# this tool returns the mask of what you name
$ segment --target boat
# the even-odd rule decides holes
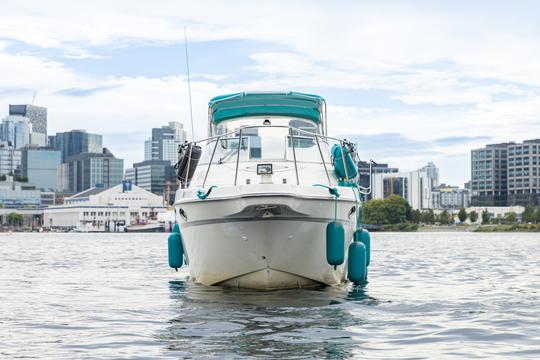
[[[132,224],[125,227],[124,230],[126,232],[165,232],[165,225],[164,223],[156,222],[147,222],[149,223]]]
[[[354,144],[327,135],[326,102],[321,96],[294,92],[242,92],[213,98],[209,101],[208,116],[208,135],[206,139],[186,143],[181,147],[177,171],[180,186],[176,193],[174,207],[177,224],[169,238],[169,266],[176,268],[188,263],[191,277],[196,283],[255,289],[281,289],[340,284],[351,278],[354,283],[365,282],[369,260],[369,233],[359,225],[362,191],[357,186],[356,154]]]

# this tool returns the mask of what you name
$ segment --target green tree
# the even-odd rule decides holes
[[[461,207],[458,213],[458,218],[461,223],[465,222],[468,216],[467,212],[466,212],[465,208]]]
[[[377,224],[379,225],[386,224],[384,205],[384,201],[379,199],[375,199],[368,201],[364,204],[365,218],[365,222],[369,224]]]
[[[413,214],[413,210],[411,206],[406,201],[406,213],[405,218],[408,222],[412,222]]]
[[[540,208],[537,208],[534,215],[534,222],[536,223],[540,223]]]
[[[507,224],[512,224],[516,223],[517,217],[515,212],[509,212],[505,214],[504,218],[504,222]]]
[[[490,220],[490,215],[487,209],[484,209],[481,214],[482,224],[489,224]]]
[[[420,219],[421,222],[427,224],[433,224],[435,221],[435,215],[433,210],[431,209],[429,209],[421,212]]]
[[[438,215],[438,219],[439,223],[447,225],[451,223],[452,221],[452,217],[446,209],[445,209]]]
[[[5,174],[1,174],[3,175],[0,175],[0,181],[6,181],[7,180],[7,176]]]
[[[19,226],[22,225],[23,217],[22,215],[15,213],[9,213],[6,217],[6,219],[9,225],[15,226]]]
[[[477,219],[478,221],[478,216],[479,216],[477,212],[473,210],[473,211],[470,212],[468,216],[469,216],[469,219],[471,223],[476,223]]]
[[[415,224],[419,223],[421,220],[421,214],[420,210],[412,210],[411,212],[411,216],[410,221]]]
[[[535,211],[534,207],[530,206],[526,206],[524,211],[522,214],[522,222],[525,223],[530,223],[535,222]]]
[[[403,223],[406,219],[407,205],[407,201],[398,195],[392,195],[385,199],[383,205],[385,216],[387,223],[392,224]]]

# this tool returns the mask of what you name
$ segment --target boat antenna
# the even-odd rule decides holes
[[[190,78],[189,59],[188,55],[187,38],[186,27],[184,26],[185,48],[186,63],[187,75],[188,88],[189,104],[190,113],[191,129],[192,139],[194,140],[195,139],[194,134],[194,126],[193,119],[192,104],[191,89]]]

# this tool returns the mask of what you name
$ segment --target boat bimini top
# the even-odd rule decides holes
[[[243,92],[239,93],[218,96],[213,98],[209,102],[209,121],[210,125],[216,125],[223,121],[244,117],[267,116],[281,116],[311,120],[322,129],[326,134],[326,103],[323,97],[315,95],[296,92]]]

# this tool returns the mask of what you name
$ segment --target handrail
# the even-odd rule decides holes
[[[331,180],[329,175],[328,170],[326,167],[326,165],[323,153],[322,154],[322,149],[321,149],[318,137],[318,135],[315,135],[315,137],[317,145],[322,161],[325,172],[329,183],[329,186],[331,186]]]
[[[291,137],[292,148],[293,152],[293,157],[295,169],[296,177],[297,181],[297,185],[300,185],[299,180],[298,169],[296,157],[296,153],[294,141],[294,137],[292,132],[292,128],[290,126],[289,128],[289,133]]]
[[[209,173],[212,162],[216,151],[218,143],[219,143],[219,136],[216,140],[216,143],[213,150],[210,161],[209,161],[207,169],[203,182],[203,186],[204,188],[207,178],[207,177]]]
[[[318,136],[327,139],[333,140],[341,143],[342,139],[332,137],[322,134],[317,134],[286,125],[246,125],[238,127],[239,128],[224,134],[217,135],[202,139],[191,142],[198,143],[213,140],[220,137],[225,137],[231,135],[235,135],[238,130],[254,128],[291,128],[300,133],[303,133],[312,136]]]
[[[240,128],[239,139],[239,141],[237,153],[237,159],[235,173],[235,177],[234,186],[238,185],[237,184],[238,171],[239,167],[239,162],[241,146],[242,142],[243,128]]]
[[[202,184],[203,188],[205,186],[220,139],[226,138],[231,135],[238,135],[238,143],[234,182],[234,186],[236,186],[238,182],[239,165],[243,139],[244,129],[261,128],[281,128],[288,129],[291,140],[297,185],[300,185],[299,179],[298,164],[297,165],[295,138],[293,132],[294,130],[298,133],[308,135],[309,138],[315,138],[318,149],[329,185],[332,185],[331,177],[326,166],[326,162],[322,150],[320,143],[320,138],[324,140],[332,140],[339,143],[345,175],[345,180],[349,182],[349,176],[345,159],[345,153],[343,148],[345,143],[344,140],[321,134],[319,134],[303,130],[291,126],[283,125],[245,125],[227,133],[222,134],[191,142],[194,144],[198,144],[196,143],[216,141],[211,157],[208,164]],[[191,161],[191,151],[188,161],[188,172],[189,170]],[[186,182],[186,189],[189,185]]]

